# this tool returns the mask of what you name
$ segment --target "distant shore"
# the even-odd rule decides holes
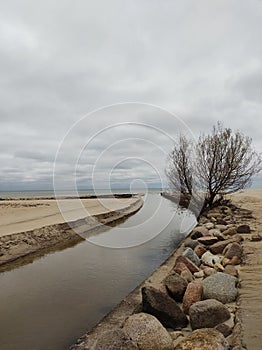
[[[106,196],[86,198],[77,201],[71,198],[65,198],[61,201],[62,205],[52,199],[34,199],[4,200],[0,201],[0,266],[2,267],[20,259],[38,253],[44,254],[52,249],[58,249],[75,244],[83,240],[85,236],[93,234],[107,225],[130,216],[142,207],[143,201],[140,195],[119,195],[115,196]],[[60,209],[64,210],[62,216]]]

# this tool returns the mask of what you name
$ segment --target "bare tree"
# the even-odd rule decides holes
[[[171,183],[172,187],[177,191],[185,195],[186,194],[192,195],[192,181],[193,177],[192,168],[192,150],[189,141],[186,136],[181,134],[179,140],[178,144],[174,146],[173,150],[169,153],[168,165],[166,169],[166,174]]]
[[[261,156],[252,149],[252,140],[239,132],[233,133],[230,128],[223,128],[222,123],[218,123],[213,128],[212,133],[208,135],[202,134],[199,138],[196,147],[195,152],[189,151],[189,141],[184,139],[184,137],[180,137],[179,145],[174,147],[170,154],[168,168],[172,170],[166,173],[173,185],[177,181],[181,181],[181,193],[186,193],[191,195],[194,190],[192,187],[193,182],[202,184],[202,188],[205,193],[204,209],[212,206],[218,195],[222,198],[226,194],[235,192],[246,187],[251,184],[253,176],[261,170]],[[186,185],[188,179],[190,184],[189,189]],[[192,164],[196,165],[193,168]]]

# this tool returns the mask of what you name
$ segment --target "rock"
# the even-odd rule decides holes
[[[230,261],[226,264],[229,265],[239,265],[241,263],[241,259],[239,257],[235,256],[233,256],[231,260],[230,258]],[[224,259],[226,259],[225,257]]]
[[[215,227],[216,230],[217,228],[220,232],[224,232],[227,228],[227,225],[225,224],[216,224]]]
[[[216,226],[217,225],[227,225],[227,221],[225,219],[221,218],[217,218]]]
[[[156,317],[165,327],[175,329],[184,327],[189,323],[186,316],[174,300],[170,297],[162,293],[156,289],[152,287],[142,287],[142,299],[143,311],[152,315]]]
[[[211,328],[205,328],[203,329],[199,329],[194,331],[186,338],[180,341],[178,345],[175,348],[175,350],[229,350],[229,344],[221,333],[215,329]]]
[[[102,333],[96,341],[91,348],[97,350],[109,350],[107,349],[114,350],[136,350],[140,349],[137,346],[122,329],[115,329],[117,330],[112,330]]]
[[[199,244],[195,247],[195,248],[194,250],[198,257],[201,258],[202,255],[207,251],[205,247]]]
[[[187,269],[188,270],[184,270],[182,271],[180,276],[186,280],[188,284],[189,283],[192,282],[194,279],[192,273]]]
[[[214,255],[208,251],[202,255],[201,260],[205,265],[212,267],[215,267],[213,266],[217,263],[220,263],[221,261],[221,257],[217,255]]]
[[[217,242],[218,242],[218,238],[213,236],[205,236],[207,237],[202,237],[198,238],[198,242],[203,244],[206,245],[212,245]]]
[[[190,239],[190,238],[186,240],[184,244],[185,247],[191,247],[189,248],[193,249],[198,245],[198,241],[196,240]]]
[[[225,257],[226,258],[231,259],[235,256],[236,256],[241,260],[243,252],[241,245],[235,242],[226,246],[223,252],[223,254]]]
[[[261,241],[262,240],[262,236],[261,235],[257,233],[258,234],[252,234],[251,237],[251,241],[258,242],[256,241]]]
[[[173,269],[176,273],[181,274],[182,271],[184,270],[188,270],[190,272],[186,265],[182,262],[178,262],[180,261],[176,262],[176,263]]]
[[[204,272],[202,269],[201,271],[194,273],[194,277],[199,278],[204,278],[205,276]]]
[[[237,232],[236,228],[235,227],[231,227],[227,229],[222,233],[226,236],[227,235],[232,236],[236,234]]]
[[[190,321],[192,329],[205,328],[213,327],[229,319],[230,317],[230,313],[224,304],[214,299],[207,299],[209,300],[200,301],[195,303],[190,307],[189,312]]]
[[[210,251],[214,254],[221,254],[224,250],[227,245],[234,242],[234,239],[226,239],[228,240],[221,241],[214,244],[209,247]]]
[[[203,236],[207,236],[209,235],[209,231],[206,227],[202,226],[197,226],[197,227],[193,229],[191,236],[192,239],[196,239]]]
[[[183,256],[179,255],[181,256],[178,256],[176,260],[176,264],[181,262],[186,265],[186,266],[189,270],[192,273],[199,272],[199,268],[189,259],[187,257]]]
[[[250,227],[249,225],[244,224],[237,227],[237,233],[249,233],[251,232]]]
[[[189,311],[190,306],[201,300],[202,299],[203,287],[201,282],[199,281],[195,281],[188,284],[186,291],[183,298],[183,310],[187,315]]]
[[[170,295],[174,300],[178,301],[182,301],[183,299],[183,297],[187,287],[187,281],[178,274],[176,273],[169,275],[165,278],[164,283]]]
[[[212,229],[208,232],[213,236],[216,237],[219,239],[219,238],[223,238],[222,234],[220,230],[216,228]]]
[[[228,274],[235,277],[238,277],[238,272],[234,266],[232,265],[226,265],[224,269],[224,273]]]
[[[223,303],[229,303],[236,300],[237,294],[237,290],[236,286],[237,280],[235,277],[224,273],[218,272],[215,274],[210,276],[203,280],[203,299],[215,299]]]
[[[206,268],[205,267],[203,271],[205,276],[207,277],[212,275],[218,272],[213,268],[209,267]]]
[[[144,313],[138,313],[128,317],[124,325],[123,330],[138,347],[141,350],[146,350],[150,349],[155,350],[173,350],[173,342],[171,337],[167,331],[162,325],[154,316]]]
[[[229,336],[232,332],[232,329],[226,324],[223,323],[218,325],[214,328],[217,330],[221,333],[222,333],[225,338]]]
[[[204,227],[207,228],[209,230],[214,228],[215,224],[214,226],[214,223],[210,222],[206,223],[205,222]]]
[[[224,267],[219,263],[217,263],[214,265],[214,269],[219,272],[223,272],[224,271]]]
[[[193,249],[189,247],[187,248],[186,248],[182,255],[182,256],[186,257],[190,260],[196,265],[199,266],[200,264],[200,260],[199,258],[193,250]]]

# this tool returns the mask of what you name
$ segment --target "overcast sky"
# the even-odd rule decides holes
[[[179,131],[183,129],[196,136],[201,131],[207,131],[219,120],[227,126],[251,136],[255,147],[260,153],[262,149],[261,131],[262,127],[262,2],[258,0],[174,0],[91,1],[87,0],[69,1],[11,0],[0,2],[0,116],[1,120],[0,137],[1,151],[0,190],[33,189],[47,189],[52,187],[54,159],[59,146],[55,176],[62,188],[70,187],[76,174],[78,184],[83,187],[108,187],[136,186],[142,183],[152,187],[165,182],[164,171],[166,157]],[[259,177],[256,184],[262,186],[262,181]]]

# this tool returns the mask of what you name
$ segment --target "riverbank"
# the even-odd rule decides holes
[[[79,210],[79,201],[76,207],[74,199],[64,199],[63,203],[66,210],[63,214],[70,219],[67,223],[61,214],[60,209],[56,201],[52,199],[41,199],[3,200],[0,203],[0,217],[1,221],[0,230],[0,269],[2,270],[9,266],[18,260],[27,257],[32,257],[45,254],[52,250],[61,249],[75,244],[81,241],[88,236],[92,235],[106,228],[105,225],[116,223],[131,215],[140,209],[144,202],[139,194],[128,198],[124,197],[114,198],[109,197],[81,199],[81,207]]]
[[[205,343],[205,349],[231,349],[238,350],[246,348],[254,350],[260,349],[261,337],[260,332],[261,310],[259,269],[255,264],[260,263],[262,244],[258,235],[261,224],[262,191],[255,191],[251,193],[246,191],[231,197],[233,204],[228,206],[224,205],[209,212],[201,217],[199,225],[181,245],[178,250],[145,281],[132,292],[94,328],[81,337],[71,349],[75,350],[98,349],[108,349],[111,345],[113,349],[147,349],[146,345],[154,343],[153,349],[202,349]],[[174,296],[177,291],[173,291],[169,281],[173,279],[173,288],[179,283],[186,284],[179,302]],[[175,315],[167,309],[178,306],[177,313],[181,322],[172,326],[170,320]],[[148,313],[157,316],[153,320],[148,318]],[[145,325],[152,322],[152,328]],[[254,218],[250,212],[254,209]],[[157,317],[161,321],[162,325],[158,322]],[[164,323],[166,330],[162,327]]]

